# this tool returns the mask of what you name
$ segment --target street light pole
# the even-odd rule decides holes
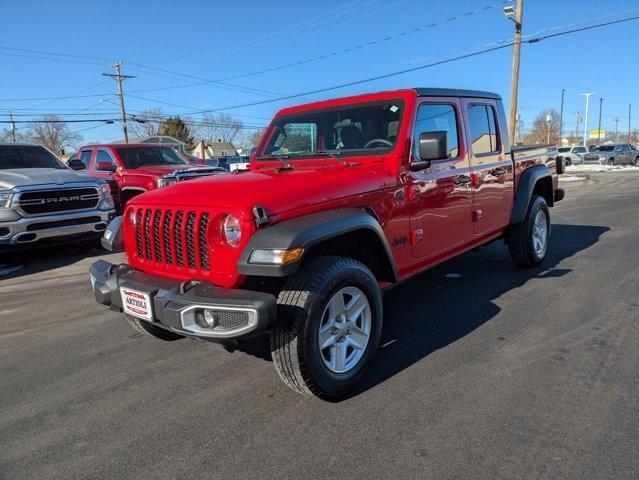
[[[584,132],[583,143],[584,147],[587,146],[588,128],[588,118],[589,104],[589,100],[590,96],[595,92],[589,92],[587,93],[582,93],[581,95],[585,96],[586,100],[585,112],[584,123]]]
[[[564,97],[566,90],[567,89],[562,89],[561,94],[561,101],[560,116],[559,137],[559,143],[561,144],[562,139],[563,127],[563,121],[564,101]]]
[[[518,103],[518,85],[519,79],[520,57],[522,30],[523,8],[523,0],[517,0],[513,18],[511,15],[511,9],[507,10],[508,7],[504,10],[508,18],[513,19],[515,24],[515,32],[513,46],[513,56],[510,99],[509,124],[509,136],[512,143],[515,144],[515,133],[517,117]]]
[[[628,143],[632,143],[631,130],[631,112],[632,106],[633,105],[629,104],[628,115]]]
[[[597,141],[597,145],[599,145],[600,144],[601,130],[602,108],[603,100],[602,96],[599,99],[599,113],[598,126]]]
[[[547,141],[546,145],[550,145],[550,130],[552,117],[549,113],[546,115],[547,133]]]

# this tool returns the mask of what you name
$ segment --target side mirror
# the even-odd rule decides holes
[[[411,163],[411,168],[413,171],[425,169],[430,167],[432,161],[446,159],[449,157],[448,151],[447,132],[445,131],[433,131],[431,132],[424,132],[420,134],[419,141],[419,155],[420,161]]]
[[[76,170],[82,170],[86,168],[84,164],[80,159],[75,158],[69,160],[68,165],[71,169]]]
[[[118,167],[114,164],[110,162],[106,162],[102,161],[103,162],[97,162],[96,166],[96,170],[101,171],[115,172],[117,168]]]

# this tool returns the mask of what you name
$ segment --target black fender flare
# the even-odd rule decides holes
[[[252,236],[239,259],[237,266],[240,274],[250,276],[282,277],[290,275],[296,272],[304,258],[304,254],[296,261],[286,265],[256,264],[249,263],[249,258],[252,251],[256,249],[286,249],[298,247],[303,247],[305,254],[312,246],[321,242],[341,235],[360,230],[368,230],[374,232],[379,239],[384,248],[387,258],[391,265],[394,281],[398,281],[398,274],[393,255],[382,229],[377,219],[365,210],[354,208],[345,208],[306,215],[283,221],[272,226],[267,226],[259,230]]]
[[[552,180],[552,176],[549,168],[545,165],[537,165],[526,169],[522,174],[518,186],[517,193],[514,200],[513,211],[512,211],[510,224],[519,224],[523,222],[525,218],[536,184],[541,180],[547,177]],[[552,192],[548,201],[549,206],[553,207],[553,197]]]

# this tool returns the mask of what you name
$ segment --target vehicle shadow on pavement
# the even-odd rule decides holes
[[[609,227],[577,225],[552,225],[551,243],[548,255],[543,264],[533,269],[518,269],[510,260],[507,248],[499,241],[478,251],[467,253],[434,268],[385,293],[384,298],[384,324],[380,349],[376,354],[364,380],[347,398],[359,395],[399,373],[432,353],[464,337],[490,320],[501,310],[493,301],[508,291],[521,286],[533,278],[551,278],[570,274],[571,270],[555,268],[560,262],[588,248],[598,242],[602,234],[608,231]]]
[[[82,259],[101,256],[109,253],[100,246],[99,240],[60,245],[51,245],[16,251],[0,252],[0,281],[46,271],[70,265]]]

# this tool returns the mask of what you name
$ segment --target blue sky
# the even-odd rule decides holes
[[[460,0],[456,1],[414,0],[232,1],[67,1],[0,0],[1,18],[0,47],[39,50],[98,58],[65,57],[1,50],[0,99],[92,95],[96,96],[58,100],[20,100],[0,102],[0,117],[5,120],[10,109],[22,118],[48,111],[69,119],[66,113],[96,114],[90,118],[112,118],[117,111],[114,82],[100,74],[112,71],[110,59],[124,60],[123,72],[137,77],[126,81],[127,109],[132,112],[161,105],[167,113],[180,113],[243,104],[344,83],[423,64],[511,38],[514,24],[504,19],[498,0]],[[619,116],[621,132],[627,129],[628,103],[634,103],[633,125],[639,127],[639,52],[637,41],[638,21],[607,27],[523,46],[520,85],[520,105],[524,127],[529,127],[533,117],[547,106],[559,109],[561,88],[566,88],[565,131],[574,130],[574,112],[584,112],[583,92],[592,91],[590,126],[595,129],[599,96],[604,98],[603,127],[614,131],[614,117]],[[249,126],[262,126],[278,108],[317,99],[412,86],[443,86],[497,91],[508,102],[512,51],[508,48],[465,60],[324,93],[231,110]],[[524,36],[550,27],[563,26],[622,12],[608,19],[639,15],[639,0],[525,0]],[[206,85],[182,87],[202,79],[220,80],[361,46],[365,46],[296,66]],[[85,141],[111,141],[121,137],[121,127],[114,123],[81,132]],[[96,124],[75,124],[73,130],[88,129]],[[169,73],[142,67],[138,64],[178,73]]]

